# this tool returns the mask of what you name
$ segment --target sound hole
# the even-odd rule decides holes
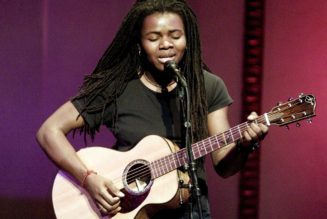
[[[124,179],[125,188],[129,193],[141,195],[148,191],[152,184],[151,175],[151,170],[149,166],[147,161],[143,160],[136,160],[129,164],[126,169],[124,174],[126,178]]]

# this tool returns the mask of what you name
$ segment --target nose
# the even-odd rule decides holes
[[[172,47],[173,47],[173,45],[172,41],[168,38],[162,38],[162,39],[159,46],[160,49],[168,49]]]

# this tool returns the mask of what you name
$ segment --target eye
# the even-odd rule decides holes
[[[158,40],[157,38],[149,38],[148,40],[152,42],[154,42]]]
[[[181,38],[183,35],[181,32],[177,31],[172,33],[171,32],[171,37],[172,39],[176,39],[176,40]]]
[[[159,38],[160,37],[156,34],[151,34],[147,36],[147,39],[152,42],[157,41]]]
[[[172,36],[173,39],[177,39],[176,40],[181,38],[181,36]]]

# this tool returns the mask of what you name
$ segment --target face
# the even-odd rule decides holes
[[[183,22],[181,18],[178,14],[166,12],[164,13],[160,13],[158,12],[145,17],[141,31],[141,44],[144,51],[146,55],[148,60],[157,70],[162,71],[164,70],[164,62],[172,60],[179,63],[183,57],[186,46],[186,40],[184,26]]]

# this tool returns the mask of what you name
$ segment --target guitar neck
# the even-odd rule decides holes
[[[210,137],[200,141],[191,145],[192,153],[194,160],[198,159],[216,150],[220,149],[237,141],[243,138],[243,132],[249,127],[250,123],[248,121],[231,128],[224,132]],[[186,164],[189,162],[188,155],[185,147],[177,152],[166,156],[151,163],[151,166],[153,178],[157,178]],[[258,123],[262,123],[270,126],[269,119],[269,114],[264,114],[257,119],[252,122]]]
[[[316,101],[314,96],[301,94],[299,98],[288,101],[289,102],[281,103],[275,107],[268,113],[263,114],[253,121],[251,123],[264,124],[268,126],[273,125],[282,126],[315,116]],[[210,137],[191,145],[192,155],[195,160],[221,148],[222,148],[243,138],[243,133],[250,125],[250,122],[244,122],[222,133]],[[188,154],[185,148],[184,148],[179,151],[166,156],[151,163],[152,178],[157,178],[186,164],[189,163]]]

